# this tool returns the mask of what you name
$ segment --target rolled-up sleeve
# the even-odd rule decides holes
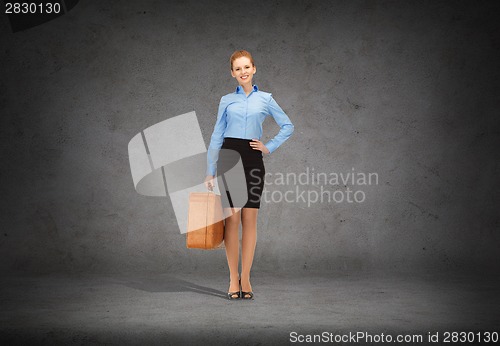
[[[274,99],[271,94],[268,103],[268,109],[269,115],[271,115],[280,127],[279,133],[275,137],[268,141],[265,145],[271,154],[273,152],[291,136],[294,131],[294,126],[289,118],[286,114]]]
[[[227,103],[223,97],[222,97],[219,104],[217,119],[214,128],[211,138],[207,154],[207,168],[206,175],[210,175],[215,176],[217,168],[217,162],[219,154],[220,148],[222,147],[224,135],[227,126],[226,115],[226,111]]]

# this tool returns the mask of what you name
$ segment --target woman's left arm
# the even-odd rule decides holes
[[[294,126],[287,115],[278,104],[270,93],[270,98],[268,102],[268,111],[269,113],[280,127],[279,133],[265,144],[265,147],[269,150],[269,154],[273,152],[291,136],[294,131]]]

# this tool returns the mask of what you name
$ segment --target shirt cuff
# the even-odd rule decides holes
[[[206,171],[206,175],[209,176],[215,176],[216,174],[216,168],[214,167],[208,167]]]
[[[271,141],[270,141],[265,144],[265,145],[268,150],[269,150],[269,154],[270,154],[276,150],[277,148],[277,146]]]

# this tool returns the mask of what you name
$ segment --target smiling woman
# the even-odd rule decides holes
[[[243,82],[242,85],[246,82],[251,82],[253,76],[256,72],[256,68],[252,56],[247,52],[243,50],[240,50],[233,53],[230,59],[231,71],[231,75],[239,81]]]
[[[232,215],[225,219],[225,229],[224,240],[230,276],[229,299],[253,299],[254,295],[250,283],[250,272],[253,261],[256,243],[256,233],[257,217],[264,185],[265,171],[263,156],[273,153],[294,132],[294,127],[289,118],[273,98],[271,93],[260,91],[257,85],[252,84],[253,77],[256,72],[256,67],[250,53],[244,50],[237,50],[230,56],[230,66],[231,76],[237,80],[238,85],[235,92],[226,95],[221,98],[217,117],[207,155],[207,169],[205,183],[208,189],[213,190],[219,156],[228,155],[220,149],[228,149],[235,151],[240,155],[245,175],[248,200],[244,205],[234,205],[230,191],[226,188],[227,200],[230,204],[225,206],[225,215]],[[263,132],[262,124],[267,116],[272,116],[280,128],[279,133],[273,138],[265,143],[260,141]],[[238,275],[239,251],[239,230],[240,220],[242,224],[242,258],[241,275]]]

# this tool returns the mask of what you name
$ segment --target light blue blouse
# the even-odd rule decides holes
[[[279,133],[265,144],[266,148],[272,153],[285,141],[290,137],[294,130],[294,127],[289,118],[273,98],[272,94],[258,90],[257,85],[253,85],[253,91],[247,96],[241,86],[237,87],[235,92],[226,95],[221,98],[219,106],[217,119],[214,128],[207,154],[207,169],[206,174],[215,176],[220,148],[222,147],[224,137],[230,137],[246,139],[251,139],[255,138],[260,140],[262,135],[262,124],[267,116],[271,115],[280,127]]]

